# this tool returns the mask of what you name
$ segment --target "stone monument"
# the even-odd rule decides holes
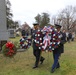
[[[16,36],[15,29],[11,28],[12,29],[8,29],[9,38],[15,38]]]
[[[8,38],[8,35],[7,27],[6,23],[7,25],[6,20],[6,7],[5,0],[0,0],[0,50],[1,50],[3,45],[7,42]]]

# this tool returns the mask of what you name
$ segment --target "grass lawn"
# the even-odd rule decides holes
[[[0,75],[75,75],[76,73],[76,39],[74,42],[66,43],[65,46],[65,52],[61,55],[60,60],[60,65],[62,66],[53,73],[54,74],[50,73],[51,67],[53,63],[53,59],[52,52],[46,52],[48,53],[44,52],[42,54],[43,57],[44,55],[45,59],[45,60],[43,64],[38,66],[40,67],[37,69],[32,69],[33,66],[35,61],[35,57],[33,56],[32,47],[29,48],[29,50],[22,52],[17,52],[17,53],[14,58],[11,59],[9,58],[4,57],[3,54],[0,54]],[[19,39],[19,37],[18,37],[14,39],[10,39],[13,41],[18,41]]]

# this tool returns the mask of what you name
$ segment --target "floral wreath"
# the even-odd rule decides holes
[[[57,30],[52,27],[45,27],[41,30],[38,30],[36,34],[35,33],[36,39],[34,40],[36,44],[37,47],[38,45],[38,48],[44,51],[47,49],[49,51],[55,50],[55,48],[57,48],[59,46],[61,37],[61,34],[57,32]],[[43,36],[43,40],[42,38]]]
[[[7,42],[7,43],[3,45],[2,50],[4,56],[7,57],[13,57],[17,52],[17,50],[15,46],[12,42]]]
[[[31,39],[24,36],[20,39],[20,46],[22,49],[26,49],[30,47],[31,45]]]
[[[42,49],[42,44],[43,46],[42,40],[43,42],[42,36],[43,38],[42,30],[37,30],[36,34],[35,35],[36,39],[34,39],[35,42],[37,47],[40,49]]]
[[[61,35],[61,34],[54,30],[53,32],[52,30],[51,36],[49,48],[49,50],[55,50],[56,47],[57,49],[60,43]]]

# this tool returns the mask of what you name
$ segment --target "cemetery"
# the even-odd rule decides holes
[[[66,35],[71,35],[71,38],[67,39],[69,38],[66,36],[65,42],[62,41],[60,40],[64,40],[62,38],[63,35],[60,34],[60,32],[57,32],[57,28],[53,25],[48,23],[49,24],[44,25],[41,26],[41,29],[39,29],[35,26],[31,28],[26,21],[20,28],[17,21],[11,21],[11,23],[7,21],[6,5],[6,1],[8,1],[8,5],[10,1],[9,0],[0,0],[0,75],[51,75],[53,73],[53,75],[75,75],[76,71],[76,35],[76,20],[72,22],[74,24],[68,27],[68,26],[62,26],[63,30],[64,31],[65,31],[67,27],[69,28],[69,34],[67,30],[66,33],[67,33]],[[52,64],[54,63],[54,59],[52,58],[56,58],[53,55],[53,51],[57,48],[63,43],[61,42],[63,42],[64,46],[64,53],[62,53],[58,59],[59,61],[57,63],[61,62],[60,63],[60,66],[55,68],[55,70],[54,72],[51,72]],[[36,58],[33,50],[34,46],[33,42],[34,43],[35,43],[38,50],[41,50],[40,57],[41,57],[42,55],[45,58],[41,65],[41,63],[40,58],[39,59],[38,66],[34,66],[34,69],[33,66],[37,57]],[[64,23],[60,20],[62,19],[57,19],[58,22],[55,23],[60,23],[57,25],[63,24]],[[36,16],[35,19],[38,19],[40,15],[38,16]],[[32,25],[39,25],[36,22]],[[37,29],[36,34],[35,31],[35,27]],[[72,33],[73,31],[73,37],[72,35],[71,31]],[[43,14],[46,16],[46,13]],[[44,21],[40,23],[43,23],[44,22]],[[54,23],[56,21],[55,19]],[[42,15],[41,18],[43,17]],[[16,29],[17,27],[17,31]],[[64,27],[66,28],[63,28]]]

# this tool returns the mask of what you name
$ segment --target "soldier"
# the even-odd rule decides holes
[[[52,66],[51,73],[52,73],[56,70],[54,69],[60,68],[60,66],[59,61],[58,61],[61,54],[62,53],[64,52],[64,48],[65,38],[66,38],[64,34],[60,31],[61,27],[61,25],[55,24],[57,31],[58,32],[60,33],[62,37],[61,36],[61,41],[59,42],[61,42],[59,46],[54,50],[53,51],[53,56],[54,62]]]
[[[38,46],[36,46],[36,41],[35,43],[36,38],[35,33],[36,35],[38,28],[39,30],[39,24],[38,23],[34,23],[34,25],[33,23],[34,29],[32,29],[32,34],[33,46],[33,53],[36,59],[35,64],[33,67],[33,69],[38,68],[39,61],[40,59],[41,65],[45,59],[45,57],[44,59],[41,55],[41,51],[42,53],[41,49],[38,48]],[[41,36],[41,38],[42,38],[42,37]]]

